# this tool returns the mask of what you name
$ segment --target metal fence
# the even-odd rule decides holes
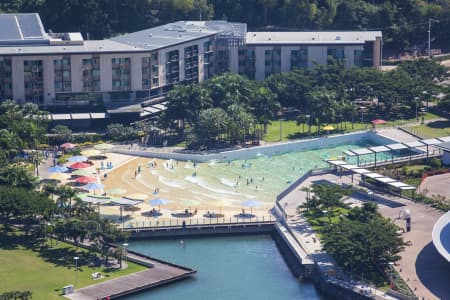
[[[181,226],[192,227],[214,225],[234,225],[251,224],[272,223],[276,221],[276,218],[272,215],[267,215],[250,217],[250,214],[245,217],[239,217],[235,216],[231,217],[213,218],[200,217],[198,218],[184,218],[162,219],[145,220],[133,221],[128,221],[123,224],[124,229],[133,229],[156,228],[162,228],[179,227]]]

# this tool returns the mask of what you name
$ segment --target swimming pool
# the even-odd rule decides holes
[[[326,159],[341,159],[345,150],[377,145],[384,142],[389,142],[372,134],[367,136],[359,134],[350,139],[346,136],[346,143],[338,144],[339,140],[326,139],[314,140],[310,144],[305,142],[301,143],[281,144],[277,147],[273,146],[262,148],[252,148],[234,152],[227,152],[227,157],[246,157],[246,159],[224,160],[215,159],[205,162],[182,161],[170,159],[138,158],[127,164],[112,171],[105,182],[106,189],[121,187],[126,189],[130,193],[146,193],[152,198],[164,198],[170,202],[162,207],[172,212],[186,209],[199,210],[201,216],[208,211],[219,213],[223,212],[226,217],[234,216],[243,209],[242,202],[249,199],[258,201],[259,205],[249,209],[269,217],[268,209],[272,208],[277,195],[288,187],[295,181],[311,169],[327,167]],[[391,159],[391,153],[377,153],[377,161],[387,160]],[[138,214],[131,215],[131,221],[152,221]],[[367,161],[374,160],[374,155],[362,155],[359,161]],[[356,163],[356,157],[347,157],[350,163]],[[152,209],[149,205],[142,204],[143,210]],[[407,153],[393,153],[397,157]],[[118,212],[107,212],[112,216]],[[134,175],[137,169],[142,171]],[[133,226],[145,226],[140,223]],[[166,213],[160,220],[166,216],[171,217]],[[293,149],[302,149],[294,152]],[[221,153],[220,157],[226,157]]]
[[[254,236],[237,236],[223,237],[193,238],[184,239],[182,245],[179,239],[129,241],[129,248],[135,251],[179,264],[191,267],[199,271],[194,278],[165,286],[149,291],[126,297],[129,300],[153,299],[164,300],[182,299],[191,300],[205,299],[226,300],[233,299],[237,300],[250,299],[266,300],[278,299],[282,300],[301,299],[323,299],[318,293],[313,284],[308,282],[300,282],[292,275],[270,235],[258,235]]]

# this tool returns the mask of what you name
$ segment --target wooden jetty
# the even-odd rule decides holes
[[[162,285],[189,277],[196,273],[196,270],[188,268],[153,258],[130,251],[128,251],[127,259],[146,266],[150,266],[149,269],[120,277],[86,287],[78,289],[73,293],[64,297],[75,300],[83,300],[104,299],[108,297],[113,299],[130,294]]]

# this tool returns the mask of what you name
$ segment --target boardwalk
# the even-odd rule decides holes
[[[153,267],[146,270],[124,276],[76,290],[73,294],[67,295],[64,297],[75,300],[84,300],[101,299],[108,296],[115,298],[136,292],[165,284],[188,277],[193,275],[197,271],[190,269],[141,256],[134,253],[128,253],[128,259],[133,261],[140,260],[142,264],[153,265]]]

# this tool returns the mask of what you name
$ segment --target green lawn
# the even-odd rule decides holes
[[[69,284],[75,284],[75,269],[73,257],[79,255],[78,285],[74,288],[86,286],[117,277],[146,269],[146,268],[129,262],[129,267],[125,270],[115,271],[109,272],[101,267],[89,267],[87,264],[88,258],[91,257],[87,250],[79,248],[76,253],[74,246],[59,242],[59,246],[55,246],[55,241],[53,241],[53,249],[49,249],[41,250],[38,243],[29,238],[26,238],[20,235],[17,236],[7,235],[0,233],[0,293],[8,291],[18,290],[22,291],[27,290],[31,290],[33,299],[62,299],[61,292],[61,288]],[[93,272],[102,272],[104,278],[97,280],[93,280],[91,276]]]
[[[295,120],[283,120],[281,123],[281,130],[282,140],[284,141],[292,139],[298,139],[305,138],[309,136],[307,124],[303,124],[297,125]],[[327,124],[336,128],[332,131],[328,131],[321,130],[321,134],[330,134],[348,132],[369,129],[373,126],[369,123],[354,122],[353,129],[351,122],[344,122],[340,124]],[[280,141],[280,120],[275,120],[270,124],[268,125],[267,132],[262,139],[266,142],[275,142]],[[415,116],[414,118],[402,119],[387,122],[386,126],[394,126],[408,123],[415,122]],[[419,121],[423,115],[425,120],[439,118],[439,116],[430,113],[420,114]],[[311,135],[317,135],[318,130],[317,126],[311,126]],[[377,127],[383,128],[383,125]]]
[[[437,121],[424,125],[426,124],[412,127],[410,129],[413,133],[417,133],[420,137],[421,136],[428,138],[432,138],[445,136],[449,136],[450,134],[450,121]]]
[[[297,125],[295,120],[283,120],[281,123],[281,128],[282,140],[284,141],[292,139],[298,139],[305,138],[309,136],[307,124],[303,124]],[[370,128],[371,124],[354,123],[353,130],[351,122],[344,122],[340,125],[334,124],[328,124],[336,128],[336,130],[328,131],[329,134],[351,131],[363,130],[367,128]],[[280,121],[275,120],[270,124],[268,125],[267,132],[262,139],[267,142],[273,142],[280,141]],[[314,125],[311,128],[311,135],[317,135],[318,127]],[[321,134],[327,134],[327,131],[321,130]],[[338,127],[343,128],[341,131]]]

